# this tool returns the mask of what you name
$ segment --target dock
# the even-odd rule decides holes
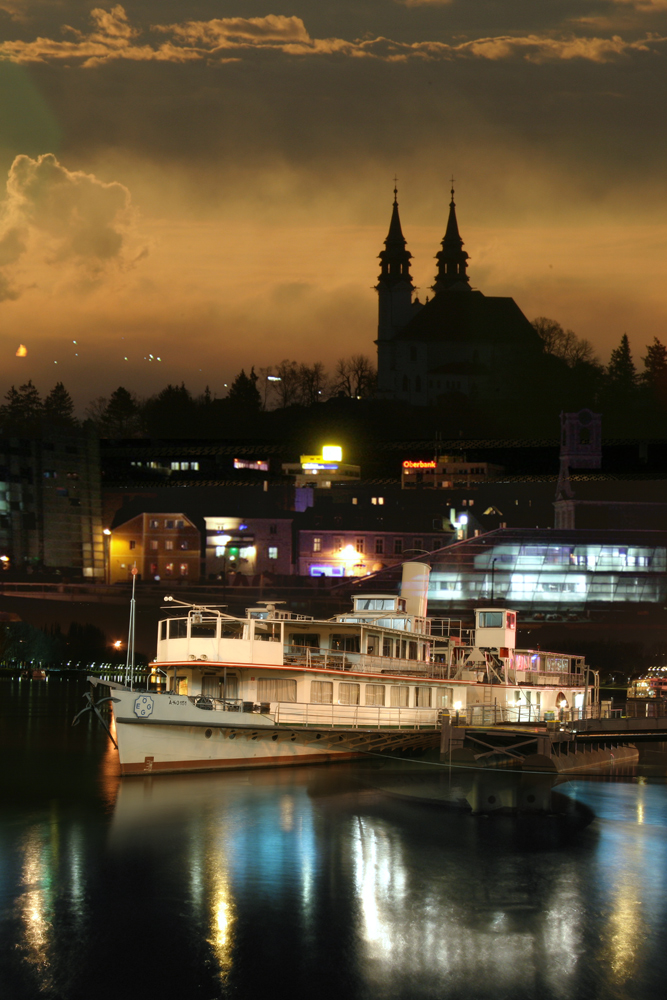
[[[638,744],[653,743],[662,750],[667,743],[667,718],[634,718],[584,719],[566,723],[553,722],[518,724],[470,724],[465,717],[444,717],[442,722],[440,752],[442,761],[484,767],[508,767],[520,770],[565,773],[599,766],[637,763],[639,756]]]

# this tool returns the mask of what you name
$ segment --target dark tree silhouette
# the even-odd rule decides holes
[[[253,367],[248,377],[243,368],[230,387],[227,399],[231,408],[237,411],[243,411],[249,413],[259,413],[262,406],[262,400],[257,385],[258,377],[255,373]]]
[[[71,397],[62,382],[58,382],[45,399],[43,405],[43,416],[51,424],[67,427],[76,427],[78,423],[74,415],[74,405]]]
[[[630,398],[637,386],[637,374],[635,365],[633,361],[627,334],[623,334],[619,346],[612,351],[609,364],[606,371],[607,388],[621,397]]]
[[[6,404],[0,407],[0,423],[9,427],[28,432],[38,429],[43,413],[43,405],[37,389],[30,379],[28,382],[20,386],[18,390],[12,385],[5,396]]]

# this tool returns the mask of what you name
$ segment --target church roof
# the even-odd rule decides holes
[[[395,341],[444,342],[457,341],[511,344],[533,350],[541,350],[541,341],[536,331],[513,299],[509,297],[486,296],[478,291],[472,291],[464,294],[454,290],[437,293],[396,335]]]

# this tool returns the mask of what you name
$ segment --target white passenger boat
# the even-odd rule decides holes
[[[373,593],[354,596],[353,610],[325,621],[287,612],[268,602],[237,618],[214,606],[191,605],[166,597],[176,613],[160,621],[152,679],[162,678],[163,690],[136,690],[134,686],[91,678],[91,683],[109,686],[122,775],[287,765],[349,759],[373,753],[421,750],[438,746],[443,715],[465,714],[468,722],[538,722],[566,709],[586,710],[588,672],[582,657],[515,649],[516,612],[489,608],[476,611],[476,629],[465,631],[458,622],[425,617],[429,567],[416,562],[405,565],[401,596]]]

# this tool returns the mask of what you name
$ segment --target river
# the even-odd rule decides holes
[[[219,774],[118,778],[115,751],[101,727],[89,716],[73,729],[70,720],[82,706],[83,681],[51,678],[48,682],[0,680],[0,744],[3,749],[0,794],[0,995],[8,1000],[148,1000],[283,997],[313,1000],[536,1000],[663,998],[667,977],[667,787],[664,772],[647,769],[573,779],[557,786],[562,815],[479,815],[393,794],[371,765],[346,764]],[[425,784],[438,788],[469,787],[471,774],[433,764]]]

